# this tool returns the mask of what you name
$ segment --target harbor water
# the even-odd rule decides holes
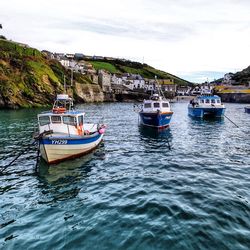
[[[85,104],[78,107],[86,110],[86,121],[93,122],[103,121],[108,125],[104,141],[97,150],[87,156],[48,167],[42,160],[39,164],[38,173],[34,169],[36,162],[36,147],[31,147],[11,166],[6,169],[0,177],[0,249],[179,249],[250,249],[250,115],[244,112],[244,104],[226,104],[226,114],[239,128],[227,119],[200,120],[187,117],[187,103],[174,103],[172,107],[174,112],[169,130],[159,132],[138,127],[138,114],[133,111],[133,103],[107,103],[105,104]],[[42,110],[38,109],[24,109],[20,110],[0,110],[0,166],[6,165],[32,141],[32,134],[36,125],[36,115]]]

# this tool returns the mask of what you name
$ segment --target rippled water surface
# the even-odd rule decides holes
[[[196,120],[187,116],[187,103],[173,103],[174,114],[170,129],[159,133],[139,128],[137,114],[133,112],[133,104],[116,103],[114,104],[87,104],[81,106],[87,111],[86,119],[90,121],[99,121],[103,116],[108,128],[104,142],[97,150],[88,156],[49,167],[44,162],[40,162],[38,174],[34,171],[36,151],[33,147],[19,159],[0,176],[0,249],[250,249],[250,115],[243,112],[244,105],[236,104],[227,104],[226,115],[237,124],[238,128],[225,118],[221,120]],[[16,155],[30,143],[36,122],[36,114],[42,110],[0,111],[0,166],[6,165]]]

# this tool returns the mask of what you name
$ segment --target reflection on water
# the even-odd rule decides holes
[[[171,130],[170,128],[160,129],[161,130],[153,128],[144,126],[139,126],[139,130],[140,136],[141,141],[144,142],[145,147],[147,147],[147,143],[149,147],[157,149],[164,147],[165,149],[166,147],[170,150],[171,150],[172,144],[172,137]]]
[[[39,182],[38,187],[42,189],[42,193],[46,195],[44,200],[40,200],[40,203],[53,203],[57,201],[65,200],[73,198],[77,196],[80,190],[80,186],[82,181],[89,176],[93,165],[93,161],[101,160],[105,159],[105,148],[103,142],[99,146],[99,147],[89,154],[73,160],[66,161],[56,164],[49,165],[42,159],[40,160],[37,173]]]

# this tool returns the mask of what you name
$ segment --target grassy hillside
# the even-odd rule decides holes
[[[142,64],[137,62],[126,61],[120,60],[116,59],[118,60],[107,60],[89,61],[94,67],[96,70],[100,69],[104,69],[108,71],[113,74],[114,73],[126,73],[139,74],[145,78],[149,78],[151,79],[155,78],[156,75],[158,79],[174,79],[174,82],[178,84],[179,85],[186,85],[191,84],[191,83],[176,76],[160,70],[158,70],[146,64]]]
[[[66,83],[70,83],[70,72],[67,72],[63,66],[58,62],[54,60],[47,60],[40,51],[33,48],[27,47],[21,44],[1,39],[0,40],[0,107],[8,107],[12,108],[42,106],[50,104],[54,100],[55,94],[63,91],[64,75],[66,79]],[[79,83],[90,84],[93,82],[87,77],[80,74],[74,73],[74,79]]]
[[[232,79],[236,81],[237,84],[241,84],[248,85],[248,84],[250,81],[250,66],[246,67],[248,68],[241,70],[243,71],[238,72],[233,75]]]

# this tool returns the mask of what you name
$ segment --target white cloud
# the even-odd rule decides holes
[[[216,75],[245,68],[249,65],[250,51],[250,19],[249,12],[250,2],[242,0],[223,0],[219,1],[211,0],[130,0],[123,1],[111,0],[102,1],[98,0],[75,0],[71,1],[61,0],[26,1],[11,0],[1,3],[0,16],[0,21],[3,25],[1,32],[10,39],[27,43],[40,49],[47,49],[52,51],[79,52],[90,54],[124,57],[145,62],[168,72],[199,81],[201,72],[205,73],[204,78],[208,77],[213,78],[212,74]]]

